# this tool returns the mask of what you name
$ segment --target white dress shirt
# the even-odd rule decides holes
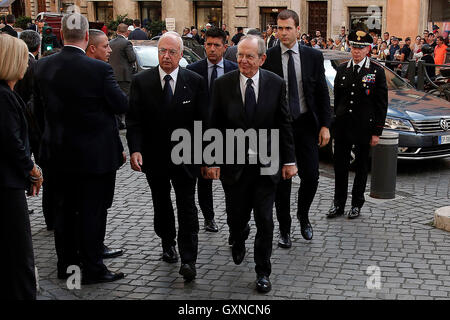
[[[173,78],[169,81],[172,91],[173,95],[175,95],[175,91],[177,78],[179,69],[179,67],[178,67],[169,75]],[[159,66],[158,65],[160,78],[162,89],[164,89],[165,83],[164,77],[168,74]]]
[[[240,87],[242,96],[242,100],[245,107],[245,93],[247,85],[247,80],[250,78],[248,78],[241,73],[240,74]],[[253,81],[252,87],[253,87],[255,94],[256,102],[258,102],[259,82],[259,69],[256,74],[251,78]]]
[[[288,50],[293,50],[292,56],[294,60],[294,64],[298,88],[298,92],[300,105],[300,113],[302,114],[308,111],[306,104],[306,101],[304,96],[302,76],[301,63],[301,58],[299,52],[299,46],[297,40],[291,49],[287,48],[283,43],[280,43],[282,60],[283,74],[284,79],[286,83],[286,97],[289,102],[288,81],[288,67],[289,55]]]

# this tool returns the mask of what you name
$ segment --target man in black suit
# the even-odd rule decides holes
[[[291,114],[293,118],[293,125],[296,157],[301,182],[298,194],[298,201],[297,216],[300,222],[302,236],[307,240],[312,240],[313,230],[309,220],[309,210],[318,186],[319,174],[319,165],[318,146],[323,147],[328,143],[330,137],[329,130],[331,118],[331,110],[323,63],[323,56],[320,51],[299,45],[296,34],[300,31],[298,14],[291,10],[283,10],[277,17],[279,44],[268,50],[266,62],[263,67],[268,70],[272,71],[284,78],[288,87],[288,92],[287,96]],[[275,202],[280,231],[279,246],[286,249],[291,247],[290,231],[291,227],[290,204],[291,188],[292,180],[284,180],[278,185],[276,198]]]
[[[86,51],[86,55],[91,58],[99,60],[108,63],[111,50],[108,39],[103,31],[96,29],[89,29],[89,42]],[[107,202],[107,206],[105,206],[101,220],[101,232],[100,236],[102,244],[102,255],[104,259],[116,257],[123,255],[123,250],[119,249],[112,249],[106,246],[104,243],[106,233],[107,217],[107,209],[111,208],[113,202],[115,187],[116,174],[114,172],[114,177],[110,180],[111,184],[109,186],[109,196]],[[118,127],[116,127],[116,133],[119,137],[120,147],[120,153],[121,151],[124,164],[126,161],[126,154],[120,139]]]
[[[365,200],[364,196],[367,180],[370,148],[377,145],[384,126],[388,102],[388,93],[385,73],[382,67],[374,63],[367,57],[372,41],[372,37],[362,30],[352,32],[349,36],[352,58],[348,63],[341,64],[337,69],[334,86],[334,112],[336,116],[334,125],[335,131],[334,165],[335,175],[335,192],[333,204],[327,215],[328,219],[345,214],[344,213],[348,189],[348,175],[352,145],[355,145],[355,176],[353,185],[351,209],[348,213],[348,218],[353,219],[358,217]]]
[[[0,32],[5,33],[17,38],[18,36],[17,30],[16,32],[13,27],[15,23],[15,16],[11,14],[6,16],[6,24],[1,30],[0,28]]]
[[[214,80],[229,72],[238,68],[236,63],[223,59],[223,55],[225,51],[226,34],[223,30],[213,27],[206,31],[205,51],[206,51],[207,58],[196,62],[187,66],[187,69],[191,70],[202,76],[205,83],[205,87],[209,88],[206,97],[205,97],[210,105],[212,91]],[[218,227],[214,219],[212,183],[211,179],[204,179],[201,175],[198,179],[198,201],[205,220],[204,224],[205,231],[218,232]]]
[[[71,265],[82,265],[83,284],[114,281],[123,278],[124,274],[109,271],[102,261],[101,221],[110,196],[110,186],[117,170],[123,162],[120,139],[117,134],[115,114],[125,113],[128,108],[128,100],[115,81],[113,70],[107,63],[87,57],[84,50],[87,46],[89,38],[87,18],[75,13],[63,17],[61,35],[65,44],[61,52],[38,60],[35,72],[34,90],[35,112],[43,130],[40,154],[40,160],[51,172],[57,207],[55,221],[55,244],[58,260],[58,278],[67,278],[67,267]]]
[[[275,35],[277,31],[277,27],[275,26],[273,26],[273,27],[269,25],[268,27],[267,34],[268,35],[267,42],[267,49],[269,49],[276,45],[277,43],[277,39],[275,36]]]
[[[238,45],[238,61],[239,69],[228,73],[215,81],[213,92],[211,121],[209,127],[220,130],[225,138],[227,129],[250,131],[258,130],[260,135],[265,130],[266,135],[259,136],[259,146],[271,147],[271,157],[268,162],[263,160],[263,151],[250,141],[242,151],[235,143],[232,149],[233,155],[228,154],[229,144],[241,139],[234,136],[232,141],[227,141],[223,152],[224,159],[245,158],[245,163],[230,164],[226,163],[219,168],[210,167],[207,171],[207,177],[213,179],[220,178],[225,192],[227,217],[230,229],[230,235],[233,242],[232,256],[235,263],[240,265],[246,253],[245,242],[250,232],[249,221],[253,209],[257,230],[254,247],[255,270],[257,275],[256,287],[259,292],[268,292],[272,289],[269,278],[271,271],[271,257],[273,234],[273,224],[272,215],[276,186],[281,177],[288,179],[296,174],[295,157],[290,114],[286,103],[285,85],[282,79],[273,73],[260,69],[266,57],[264,40],[256,36],[245,36]],[[272,136],[276,129],[279,134],[279,140]],[[273,170],[267,173],[268,166]],[[272,150],[272,146],[279,149]]]
[[[154,226],[156,234],[161,238],[163,251],[162,260],[171,263],[177,262],[175,217],[171,199],[171,183],[175,191],[179,229],[177,237],[181,260],[181,267],[179,272],[186,281],[192,281],[196,276],[196,266],[198,239],[198,213],[195,203],[195,192],[196,178],[199,174],[199,166],[185,163],[177,164],[171,156],[172,149],[176,144],[171,139],[173,131],[179,128],[183,128],[189,131],[193,137],[194,120],[202,121],[206,119],[207,94],[203,78],[194,72],[179,67],[179,62],[182,56],[183,44],[181,37],[176,32],[167,32],[159,39],[158,46],[159,67],[142,72],[136,75],[132,81],[130,97],[130,110],[126,117],[128,146],[131,154],[130,164],[133,170],[145,173],[151,190],[154,207]]]
[[[135,19],[133,22],[134,27],[135,29],[129,34],[128,39],[129,40],[148,40],[148,37],[146,33],[141,28],[141,22],[139,19]]]

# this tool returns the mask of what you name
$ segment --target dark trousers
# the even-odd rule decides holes
[[[334,160],[335,182],[335,190],[334,203],[336,206],[345,207],[348,190],[348,178],[350,162],[350,155],[353,143],[347,139],[337,137],[335,139]],[[365,144],[355,144],[355,176],[352,191],[352,207],[362,207],[365,201],[364,194],[366,186],[368,173],[370,147],[369,142]]]
[[[307,221],[309,213],[310,207],[313,201],[318,187],[319,177],[318,131],[312,113],[308,112],[299,117],[293,124],[295,149],[298,172],[301,181],[298,193],[298,198],[297,217],[302,221]],[[291,226],[290,203],[292,179],[281,180],[277,187],[275,202],[277,217],[281,233],[290,233]]]
[[[110,199],[110,186],[112,177],[116,171],[99,175],[93,174],[67,173],[60,173],[55,180],[55,190],[57,202],[57,210],[55,220],[55,245],[58,258],[58,272],[66,273],[67,266],[81,264],[83,269],[83,276],[88,277],[97,277],[105,273],[107,269],[103,262],[102,255],[102,236],[105,213]]]
[[[273,221],[273,205],[275,198],[276,184],[273,183],[269,176],[260,176],[260,169],[256,166],[247,166],[238,181],[231,185],[222,184],[225,192],[227,219],[230,230],[230,236],[233,241],[238,243],[247,240],[250,230],[248,224],[253,210],[256,227],[257,231],[255,236],[254,251],[255,270],[258,275],[262,275],[269,276],[271,272],[271,264],[270,259],[272,251],[273,231],[274,226]]]
[[[2,244],[2,257],[0,265],[0,271],[3,276],[1,281],[0,300],[32,300],[36,299],[36,285],[34,257],[28,209],[24,190],[5,188],[0,188],[0,240]]]
[[[54,222],[56,213],[55,212],[56,209],[54,205],[58,202],[55,198],[54,186],[55,174],[52,170],[48,169],[42,168],[43,170],[44,180],[42,188],[43,188],[42,193],[42,208],[45,221],[46,225],[49,230],[54,230]]]
[[[204,178],[200,176],[197,183],[198,200],[203,216],[205,220],[210,220],[214,219],[213,195],[212,186],[212,180],[208,179],[204,179]]]
[[[195,263],[197,258],[198,244],[198,233],[199,229],[198,218],[198,212],[195,203],[195,191],[196,179],[191,178],[186,175],[180,175],[172,177],[166,176],[147,174],[146,176],[152,193],[152,197],[154,208],[154,226],[156,234],[161,238],[163,250],[176,244],[175,239],[177,239],[180,256],[182,263]],[[175,191],[178,223],[179,228],[177,237],[175,225],[175,217],[170,194],[171,192],[171,182]]]
[[[100,239],[103,247],[106,231],[108,209],[111,208],[113,202],[114,196],[115,187],[116,175],[116,171],[112,173],[106,178],[106,179],[110,181],[105,181],[107,185],[107,191],[106,189],[107,194],[105,206],[105,208],[101,216],[101,222]]]

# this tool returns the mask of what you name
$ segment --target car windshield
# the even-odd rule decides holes
[[[388,90],[403,90],[410,89],[413,87],[410,85],[400,77],[392,71],[386,67],[382,66],[385,72]],[[325,73],[327,81],[329,88],[333,88],[334,84],[334,80],[336,75],[336,68],[341,64],[349,60],[324,60]]]
[[[158,48],[155,46],[134,46],[137,57],[138,64],[144,69],[149,68],[155,67],[159,64],[158,57]],[[192,54],[184,50],[183,55],[179,63],[180,67],[185,67],[189,64],[195,61]]]

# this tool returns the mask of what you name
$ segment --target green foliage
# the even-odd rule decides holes
[[[28,26],[29,23],[32,23],[32,21],[31,17],[23,16],[21,16],[17,18],[15,23],[14,26],[21,29],[26,30]]]
[[[156,36],[162,32],[162,31],[165,27],[165,21],[156,20],[146,24],[145,26],[149,33],[150,32],[152,37]]]
[[[107,28],[110,30],[117,31],[117,28],[119,24],[124,23],[128,25],[132,25],[133,23],[133,19],[127,18],[128,13],[124,15],[118,15],[116,19],[111,21],[107,24]]]

